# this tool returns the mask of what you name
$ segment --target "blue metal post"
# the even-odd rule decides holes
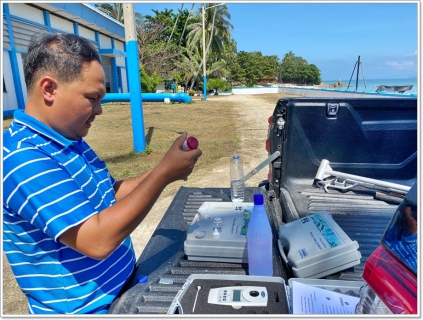
[[[206,100],[207,88],[207,78],[205,74],[203,77],[203,83],[204,89],[203,87],[204,91],[203,89],[204,100]]]
[[[51,27],[50,14],[48,11],[43,11],[44,23],[48,28],[49,33],[51,33],[52,29]]]
[[[202,5],[202,29],[203,33],[202,37],[203,51],[203,99],[205,102],[207,98],[206,96],[207,92],[207,88],[206,69],[206,56],[205,37],[205,8],[203,3]]]
[[[130,97],[132,124],[134,147],[134,151],[137,153],[142,152],[146,149],[145,140],[145,131],[143,115],[141,90],[140,72],[138,58],[138,47],[136,35],[135,22],[134,7],[133,3],[124,3],[123,5],[125,26],[125,34],[127,54],[127,63]]]
[[[79,35],[79,28],[78,23],[75,23],[74,21],[73,25],[74,33],[75,35]]]

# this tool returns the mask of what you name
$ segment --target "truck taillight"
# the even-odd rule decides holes
[[[267,137],[266,142],[265,148],[268,153],[269,156],[270,154],[270,137]]]
[[[417,314],[417,276],[412,272],[393,255],[383,247],[379,246],[372,254],[366,262],[363,272],[363,278],[377,295],[394,314]]]
[[[268,120],[269,125],[273,120],[274,116],[273,118],[273,115],[269,117]]]

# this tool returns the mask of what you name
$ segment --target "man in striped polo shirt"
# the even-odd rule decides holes
[[[178,137],[157,166],[148,172],[132,180],[117,181],[111,176],[106,166],[84,140],[96,116],[102,113],[100,101],[106,93],[104,73],[97,50],[86,40],[74,34],[41,34],[31,40],[24,66],[25,79],[28,91],[27,108],[15,112],[14,121],[4,133],[3,160],[3,248],[17,281],[28,300],[29,313],[62,314],[85,313],[107,313],[109,306],[132,273],[135,263],[135,256],[129,235],[145,217],[165,187],[175,181],[185,179],[190,175],[197,160],[201,155],[201,150],[181,151],[187,133]]]

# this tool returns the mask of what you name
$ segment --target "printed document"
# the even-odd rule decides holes
[[[361,298],[356,297],[304,284],[297,281],[292,281],[292,290],[293,314],[355,314],[355,308]]]

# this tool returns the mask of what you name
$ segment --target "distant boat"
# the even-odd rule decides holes
[[[376,90],[376,92],[380,92],[384,91],[391,92],[398,92],[402,94],[404,92],[412,89],[413,85],[396,86],[392,86],[380,85]]]

